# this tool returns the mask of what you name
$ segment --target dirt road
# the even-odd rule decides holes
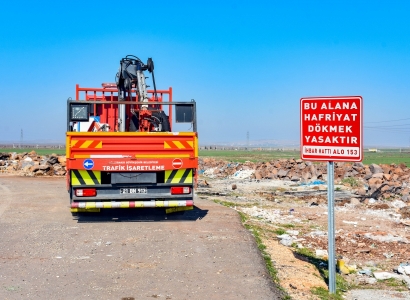
[[[196,200],[196,209],[183,215],[165,217],[162,212],[135,210],[113,210],[95,215],[86,215],[75,219],[70,214],[64,179],[50,178],[29,178],[0,175],[0,299],[187,299],[280,299],[280,293],[272,284],[251,234],[243,228],[235,211],[205,200]]]

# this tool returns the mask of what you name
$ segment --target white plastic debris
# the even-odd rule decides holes
[[[324,257],[328,257],[328,252],[325,248],[325,250],[320,249],[316,249],[316,256],[320,258]]]

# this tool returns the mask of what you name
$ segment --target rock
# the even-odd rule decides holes
[[[388,272],[373,272],[373,276],[378,280],[384,280],[392,278],[401,278],[401,276],[397,274]]]
[[[280,239],[280,243],[285,246],[291,246],[293,243],[293,238],[288,234],[283,234],[278,236],[276,236]]]
[[[57,163],[58,163],[58,158],[55,156],[51,156],[47,161],[48,163],[53,165]]]
[[[50,169],[50,166],[46,165],[36,165],[32,166],[30,170],[31,172],[46,171]]]
[[[289,171],[289,170],[280,169],[277,175],[281,178],[286,177]]]
[[[381,179],[376,177],[377,178],[373,178],[373,177],[368,180],[370,181],[368,181],[370,186],[374,186],[381,185],[383,183]]]
[[[370,253],[371,251],[371,249],[369,248],[359,248],[361,249],[356,249],[355,252],[358,253]]]
[[[390,181],[392,176],[389,174],[384,173],[383,176],[383,177],[386,181]]]
[[[356,198],[351,198],[350,200],[350,204],[352,205],[356,205],[354,206],[359,205],[360,205],[360,200]]]
[[[0,152],[0,160],[6,160],[10,159],[11,154],[10,153],[6,153]]]
[[[294,174],[291,178],[291,181],[300,181],[301,178],[299,176],[295,175]]]
[[[62,170],[64,168],[59,164],[57,163],[53,165],[53,169],[56,171]]]
[[[410,275],[410,266],[408,265],[400,265],[397,270],[397,272],[401,274]]]
[[[365,167],[363,163],[359,162],[355,162],[352,167],[352,168],[356,170],[359,169],[363,168]]]
[[[361,277],[357,277],[356,280],[357,284],[362,285],[367,284],[372,285],[377,283],[377,279],[376,278],[360,276]]]
[[[232,184],[231,188],[233,189],[231,190],[236,190],[237,189],[237,185],[236,184]]]
[[[388,209],[390,208],[388,204],[386,203],[378,203],[380,204],[375,204],[371,206],[369,206],[373,209],[379,209],[377,210],[381,209],[380,210],[384,209]]]
[[[379,165],[375,164],[371,164],[369,167],[370,170],[372,174],[379,173],[383,173],[383,170]]]
[[[372,176],[372,178],[378,178],[383,179],[384,175],[384,173],[374,173]]]
[[[290,235],[295,236],[299,235],[299,231],[295,230],[288,230],[287,229],[286,234]]]
[[[400,208],[406,207],[406,203],[405,203],[402,201],[398,200],[394,200],[391,204],[392,207],[402,209]]]
[[[398,175],[399,175],[399,176],[403,174],[405,172],[399,167],[395,169],[394,168],[393,173]]]
[[[262,176],[260,171],[255,171],[254,176],[256,177],[254,178],[258,180],[262,179]]]
[[[410,218],[410,206],[406,206],[402,208],[399,211],[400,215],[401,213],[402,218]]]
[[[21,165],[21,169],[26,169],[24,168],[34,166],[34,162],[32,161],[26,161],[24,160]]]

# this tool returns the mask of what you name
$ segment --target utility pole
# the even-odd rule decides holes
[[[23,143],[23,129],[21,129],[21,132],[20,141],[19,147],[20,149]]]

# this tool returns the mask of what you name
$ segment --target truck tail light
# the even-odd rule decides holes
[[[78,197],[92,197],[97,195],[96,189],[92,188],[89,188],[85,189],[75,189],[75,195]]]
[[[171,187],[171,195],[184,194],[189,194],[191,192],[191,188],[189,187]]]

